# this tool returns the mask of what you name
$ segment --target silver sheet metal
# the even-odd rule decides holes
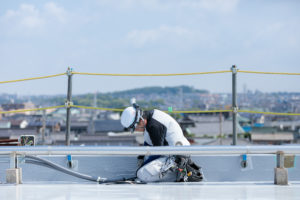
[[[24,154],[29,155],[66,155],[70,154],[75,155],[171,155],[217,155],[242,154],[275,154],[280,151],[284,152],[284,154],[300,154],[300,146],[289,146],[276,145],[272,146],[194,146],[168,147],[122,147],[116,146],[86,147],[70,146],[66,147],[60,146],[27,147],[0,147],[0,155],[6,155],[14,153],[20,155]]]

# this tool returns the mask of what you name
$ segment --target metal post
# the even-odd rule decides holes
[[[279,185],[288,185],[288,172],[286,168],[284,168],[284,164],[285,160],[284,152],[282,151],[278,151],[277,154],[277,162],[276,166],[274,170],[274,184]]]
[[[46,110],[43,110],[42,125],[42,145],[45,145],[45,139],[46,125]]]
[[[284,168],[284,152],[282,151],[278,151],[276,155],[277,165],[276,164],[277,168]]]
[[[232,145],[236,145],[237,143],[237,130],[236,132],[237,126],[237,109],[238,111],[237,103],[236,86],[236,81],[237,69],[235,65],[233,65],[231,69],[232,73],[232,113],[233,131],[233,141]]]
[[[71,109],[72,101],[71,103],[72,91],[72,68],[68,68],[67,72],[68,80],[68,85],[67,96],[67,100],[65,106],[66,104],[66,139],[65,143],[67,147],[68,146],[70,145],[70,119]]]
[[[23,169],[19,168],[18,163],[17,153],[16,152],[12,152],[10,155],[10,168],[8,169],[6,169],[6,182],[12,184],[21,184],[22,182],[22,170]]]
[[[10,155],[10,168],[13,169],[18,168],[18,161],[17,157],[16,152],[12,152]]]
[[[222,124],[223,116],[221,112],[219,114],[219,125],[220,139],[220,145],[222,145],[223,131]]]

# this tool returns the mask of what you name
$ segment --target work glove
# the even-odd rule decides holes
[[[138,168],[142,167],[142,166],[144,162],[144,156],[138,156],[137,159],[137,166]]]

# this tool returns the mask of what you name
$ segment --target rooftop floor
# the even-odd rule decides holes
[[[29,183],[17,185],[0,184],[0,199],[21,200],[45,200],[54,199],[58,200],[95,199],[150,199],[202,199],[284,199],[299,199],[300,193],[300,182],[292,182],[287,186],[277,186],[272,183],[260,182],[262,183],[236,182],[204,182],[200,183],[175,183],[129,184],[118,184],[110,185],[63,183],[47,184],[49,183]]]

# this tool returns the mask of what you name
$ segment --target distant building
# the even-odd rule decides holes
[[[0,120],[2,120],[2,115],[4,114],[0,113]],[[2,107],[0,107],[0,112],[3,111]]]
[[[282,121],[284,120],[280,120],[276,121],[271,121],[265,122],[265,126],[273,127],[277,129],[277,130],[286,131],[299,131],[300,129],[300,120],[288,120]]]
[[[45,127],[48,133],[49,132],[60,132],[61,126],[61,122],[56,120],[49,120],[49,119],[45,121]],[[29,121],[28,126],[27,124],[26,129],[33,129],[37,131],[37,133],[41,133],[42,131],[43,125],[43,121],[41,120],[37,120],[35,121]]]
[[[0,129],[10,129],[11,127],[11,122],[8,120],[1,120],[0,123]]]
[[[30,102],[20,103],[16,103],[2,104],[1,107],[3,111],[7,111],[25,109],[32,109],[36,108],[35,104],[33,104],[33,103],[29,101]],[[24,111],[25,115],[29,115],[33,114],[33,111],[26,111],[25,113]],[[17,114],[15,113],[7,113],[9,114],[4,114],[4,116],[11,116]]]
[[[98,119],[91,119],[91,117],[89,117],[83,118],[79,116],[73,117],[71,119],[71,132],[73,132],[76,134],[83,134],[96,135],[94,134],[101,135],[107,135],[108,132],[116,132],[116,133],[125,131],[124,130],[124,129],[120,122],[119,118],[119,114],[112,113],[108,112],[104,112],[100,114],[102,115],[98,115]],[[61,126],[61,131],[65,131],[66,129],[66,122],[64,121]]]
[[[25,104],[21,103],[22,104],[11,103],[9,104],[2,104],[1,106],[4,112],[5,111],[16,110],[21,109],[25,109]]]
[[[232,124],[232,120],[227,120],[222,117],[218,116],[214,115],[216,116],[190,116],[190,119],[194,121],[194,126],[187,128],[189,129],[191,133],[195,134],[196,137],[201,137],[206,136],[211,137],[215,137],[223,135],[232,135],[233,133]],[[242,127],[238,124],[237,129],[237,133],[240,134],[246,133],[245,132]]]
[[[277,129],[273,127],[253,127],[251,131],[251,142],[255,144],[271,144],[276,145],[285,144],[289,144],[293,142],[294,140],[294,133],[292,132],[277,132]]]
[[[124,131],[124,127],[121,125],[120,120],[117,120],[105,119],[103,120],[96,120],[94,121],[95,131],[96,134],[107,134],[109,132],[122,132]]]
[[[271,144],[275,145],[286,144],[291,144],[294,140],[294,134],[289,132],[285,132],[281,133],[280,132],[278,133],[251,133],[251,139],[252,143],[257,144]]]
[[[90,121],[79,121],[75,119],[72,119],[71,122],[70,126],[71,132],[75,133],[76,134],[84,134],[88,132],[89,122]],[[61,131],[64,132],[66,131],[66,122],[64,121],[61,125]]]

